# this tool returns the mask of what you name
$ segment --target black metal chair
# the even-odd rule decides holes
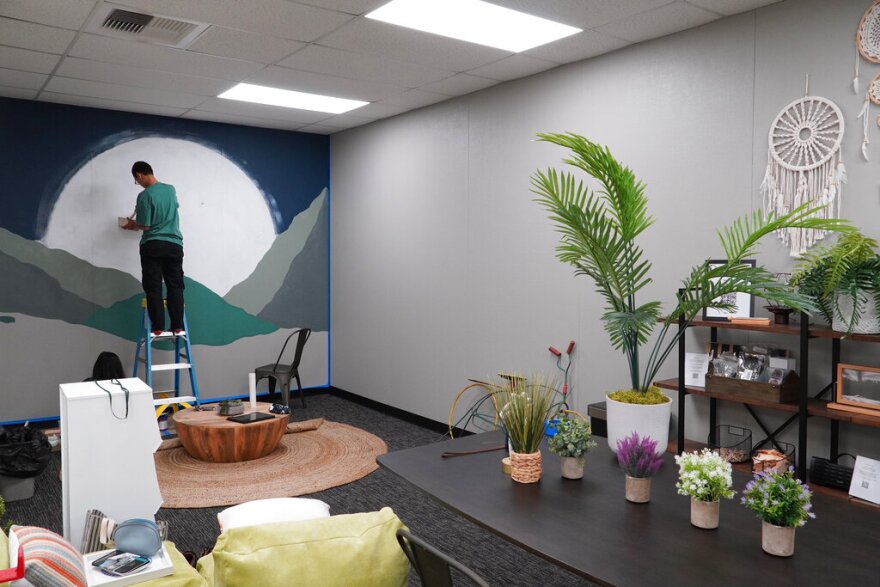
[[[263,378],[268,378],[270,394],[275,392],[276,380],[281,387],[282,402],[285,406],[290,404],[290,384],[291,378],[295,378],[303,408],[306,407],[300,376],[298,370],[301,360],[304,347],[311,334],[311,329],[303,328],[295,331],[288,336],[275,363],[260,367],[254,370],[257,382]],[[295,336],[297,337],[293,359],[290,364],[281,364],[282,358],[289,342]]]
[[[400,528],[396,533],[399,544],[419,576],[423,587],[453,587],[451,569],[452,567],[468,578],[479,587],[489,587],[487,583],[472,570],[405,530]]]

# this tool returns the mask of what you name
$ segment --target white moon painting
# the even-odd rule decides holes
[[[79,169],[62,188],[49,218],[42,242],[48,247],[64,250],[99,267],[108,267],[128,272],[140,281],[140,266],[138,248],[139,233],[118,228],[117,217],[129,216],[134,212],[136,198],[142,189],[134,183],[130,170],[135,161],[145,161],[152,165],[157,180],[175,186],[180,207],[180,225],[184,240],[184,272],[221,296],[249,276],[277,237],[272,213],[265,196],[257,185],[240,167],[220,153],[196,142],[172,138],[148,137],[134,139],[115,146],[97,155]]]

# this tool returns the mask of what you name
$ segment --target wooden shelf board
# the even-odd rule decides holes
[[[870,427],[880,427],[880,413],[876,416],[856,413],[833,409],[828,407],[828,401],[811,398],[808,401],[808,415]],[[718,399],[742,404],[746,404],[794,413],[798,411],[799,406],[795,404],[783,404],[732,395],[723,393],[709,392],[702,388],[686,386],[686,391],[690,394],[698,396]],[[665,389],[678,391],[678,379],[673,378],[654,382],[656,386]]]
[[[768,325],[756,325],[732,323],[727,321],[719,321],[696,319],[690,323],[690,327],[713,327],[723,329],[754,331],[795,336],[800,336],[800,324],[779,325],[772,323]],[[809,329],[809,336],[815,338],[838,339],[844,339],[856,341],[880,343],[880,335],[851,334],[847,336],[843,333],[832,330],[829,326],[813,324]],[[663,322],[665,318],[660,318],[658,322]]]

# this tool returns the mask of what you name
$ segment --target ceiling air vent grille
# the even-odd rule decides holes
[[[149,14],[127,10],[106,2],[102,2],[91,20],[85,27],[86,31],[101,35],[180,48],[186,48],[207,28],[207,24],[188,21],[155,14]]]
[[[151,15],[137,13],[119,9],[114,9],[103,22],[102,27],[110,30],[127,33],[140,34],[153,18]]]

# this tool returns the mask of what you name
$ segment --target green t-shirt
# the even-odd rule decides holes
[[[149,227],[143,234],[140,240],[141,244],[151,240],[160,240],[183,245],[183,239],[179,227],[178,202],[175,188],[171,185],[158,182],[143,190],[138,196],[136,206],[136,224]]]

